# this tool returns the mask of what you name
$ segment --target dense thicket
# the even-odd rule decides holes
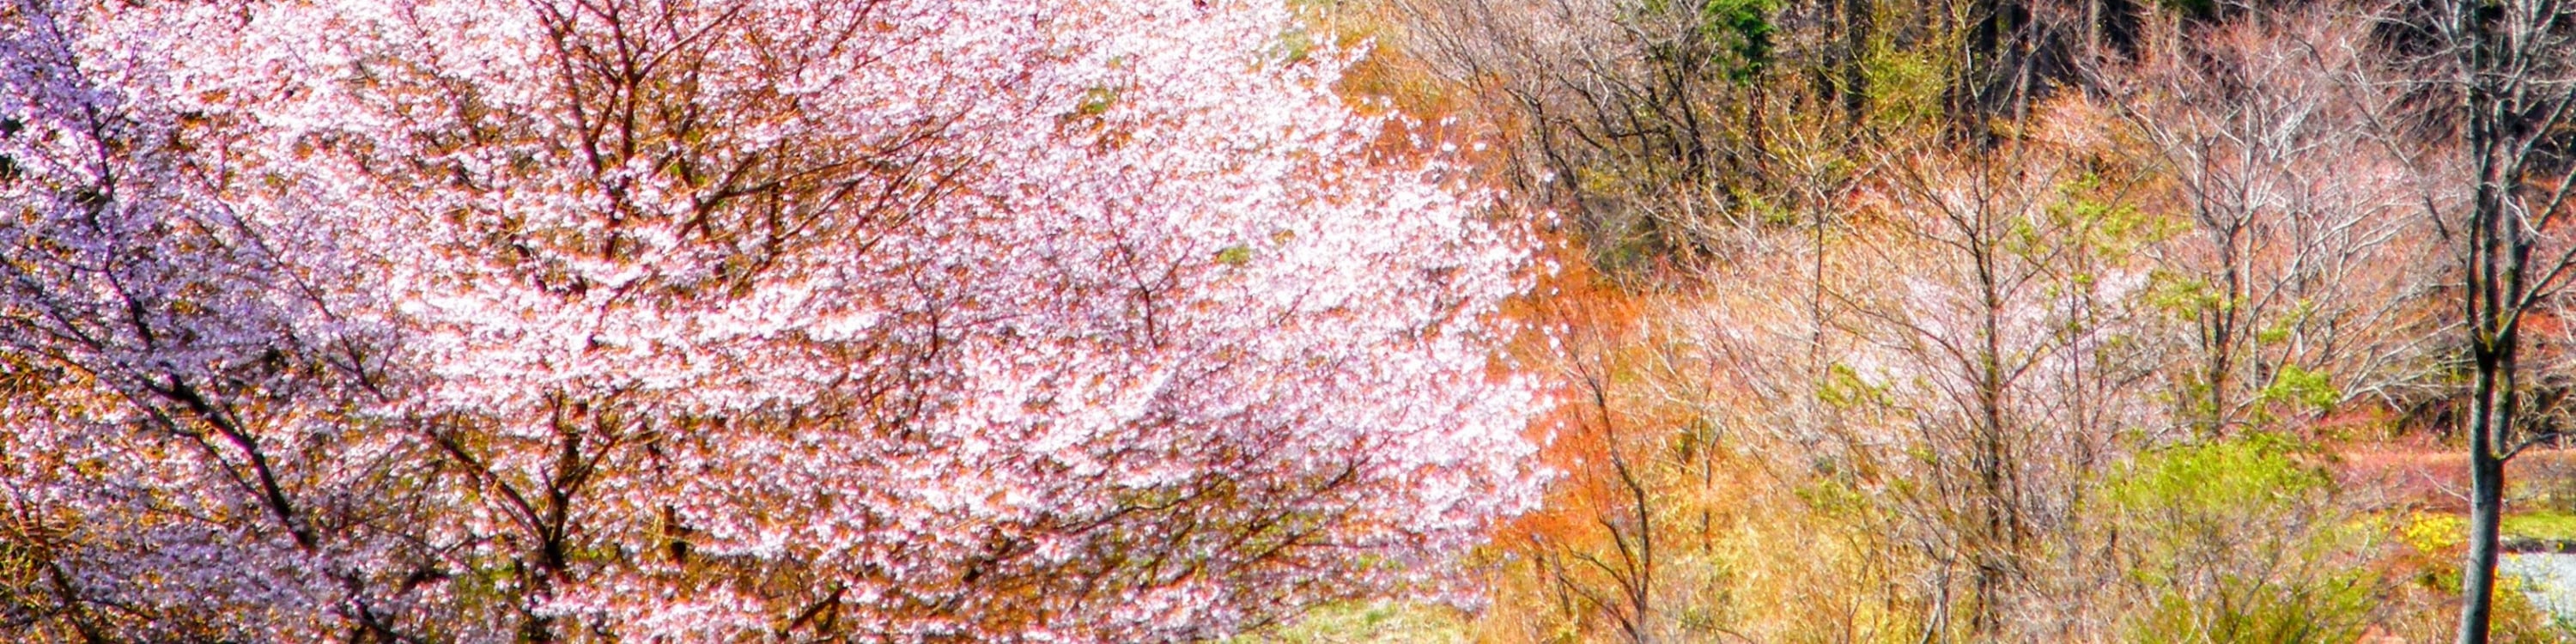
[[[2553,510],[2538,481],[2508,488],[2503,461],[2557,440],[2568,373],[2558,309],[2563,255],[2576,9],[2561,3],[1473,0],[1391,0],[1341,5],[1401,56],[1374,69],[1424,110],[1456,113],[1500,142],[1487,167],[1525,202],[1557,209],[1583,270],[1560,275],[1530,314],[1565,330],[1555,343],[1524,351],[1554,365],[1567,400],[1548,459],[1566,471],[1540,510],[1495,541],[1501,605],[1467,631],[1481,641],[2431,641],[2482,641],[2491,621],[2511,636],[2555,637],[2517,591],[2496,591],[2502,613],[2456,602],[2489,595],[2498,509]],[[2448,477],[2431,493],[2361,462],[2387,450],[2442,455]]]

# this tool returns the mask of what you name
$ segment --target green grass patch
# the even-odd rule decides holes
[[[1318,607],[1300,618],[1274,629],[1231,639],[1227,644],[1461,644],[1467,641],[1464,617],[1455,610],[1433,605],[1398,601],[1351,602]]]
[[[2500,531],[2504,536],[2556,540],[2576,540],[2576,514],[2554,511],[2541,511],[2505,516],[2501,522]]]

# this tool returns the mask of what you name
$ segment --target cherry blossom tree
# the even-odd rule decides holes
[[[1167,641],[1225,636],[1336,598],[1439,590],[1438,564],[1533,498],[1526,426],[1536,390],[1495,360],[1498,303],[1520,289],[1526,246],[1425,142],[1384,137],[1405,124],[1346,106],[1331,85],[1355,53],[1301,45],[1285,7],[1257,3],[733,0],[353,0],[341,2],[85,3],[13,0],[0,13],[0,188],[11,222],[0,228],[0,470],[8,519],[0,525],[0,628],[36,639],[454,641],[732,640],[767,636],[875,641]]]

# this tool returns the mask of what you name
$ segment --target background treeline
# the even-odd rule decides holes
[[[2554,4],[2077,0],[1349,0],[1305,5],[1326,32],[1376,49],[1344,87],[1480,138],[1490,176],[1561,234],[1563,267],[1520,312],[1540,326],[1520,356],[1562,383],[1548,463],[1560,472],[1544,508],[1498,535],[1484,559],[1494,583],[1482,613],[1454,615],[1383,605],[1327,612],[1283,637],[1310,641],[1459,639],[1502,642],[2425,642],[2456,635],[2467,536],[2463,445],[2500,457],[2549,451],[2570,389],[2556,290],[2563,234],[2570,9]],[[2492,619],[2499,640],[2549,641],[2568,632],[2504,581]],[[2559,479],[2517,467],[2508,523],[2520,530],[2560,510]],[[2474,399],[2497,388],[2512,446],[2468,442]],[[2484,332],[2476,300],[2511,287],[2512,323]],[[2507,239],[2492,256],[2461,249],[2496,220]],[[2530,272],[2477,273],[2491,259]]]

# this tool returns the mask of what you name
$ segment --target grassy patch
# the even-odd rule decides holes
[[[1345,603],[1320,607],[1292,622],[1266,632],[1235,638],[1229,644],[1453,644],[1466,642],[1465,625],[1457,611],[1433,605],[1393,601]]]
[[[2554,511],[2543,511],[2506,516],[2501,520],[2500,532],[2506,536],[2556,540],[2576,540],[2576,514]]]

